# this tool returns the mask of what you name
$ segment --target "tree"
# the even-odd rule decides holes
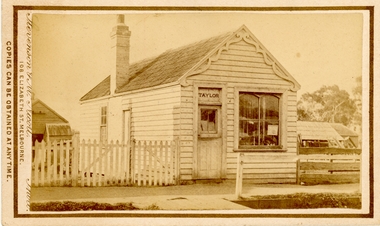
[[[347,91],[338,89],[340,88],[336,85],[331,86],[323,86],[318,90],[312,93],[307,93],[303,94],[297,104],[298,120],[305,121],[316,121],[336,123],[341,123],[345,125],[349,125],[352,121],[356,110],[356,106],[354,100],[351,99]]]
[[[363,77],[360,76],[356,77],[356,85],[353,89],[352,91],[353,91],[354,100],[356,104],[357,108],[357,110],[354,115],[354,123],[359,124],[361,124],[362,118],[362,82],[362,78]]]

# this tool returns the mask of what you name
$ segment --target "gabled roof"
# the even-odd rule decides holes
[[[300,134],[302,139],[305,140],[331,140],[332,138],[338,140],[343,140],[343,139],[333,127],[327,122],[315,122],[301,121],[297,121],[297,133]]]
[[[44,106],[44,107],[50,111],[63,121],[63,122],[68,123],[68,121],[54,110],[47,105],[39,99],[35,98],[32,102],[32,113],[34,113],[33,110],[33,106],[39,103]]]
[[[152,58],[143,60],[139,62],[130,65],[129,72],[131,76],[129,82],[119,89],[116,93],[119,93],[152,87],[177,81],[181,76],[189,70],[209,52],[213,49],[225,39],[230,36],[232,32],[225,34],[172,50],[168,50],[160,55]],[[82,101],[105,96],[110,94],[110,76],[109,76],[101,82],[95,87],[80,99]]]
[[[219,56],[221,51],[228,50],[229,40],[243,40],[256,46],[258,52],[262,53],[267,64],[273,67],[273,69],[278,76],[292,83],[297,91],[300,86],[296,81],[275,59],[269,52],[248,29],[245,25],[244,25],[234,32],[230,32],[179,48],[167,51],[158,56],[135,63],[130,65],[129,74],[130,72],[130,81],[115,92],[120,93],[157,86],[174,82],[180,82],[188,76],[190,76],[200,72],[196,70],[202,63],[214,61],[212,57],[215,53]],[[110,76],[109,76],[101,82],[79,100],[81,101],[88,100],[110,95]],[[242,31],[244,31],[244,37],[240,36]],[[247,34],[249,37],[245,37]]]

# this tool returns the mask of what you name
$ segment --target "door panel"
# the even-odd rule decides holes
[[[220,172],[221,168],[221,144],[222,146],[221,138],[199,138],[198,141],[198,161],[199,165],[198,166],[198,175],[199,179],[217,179],[221,176]]]
[[[222,145],[221,128],[220,106],[199,106],[198,122],[198,131],[197,160],[198,164],[197,168],[198,170],[197,175],[199,179],[219,179],[221,176]]]
[[[123,127],[123,141],[125,144],[130,141],[130,120],[131,116],[130,114],[130,110],[127,110],[123,111],[123,119],[124,117],[123,122],[124,120]]]

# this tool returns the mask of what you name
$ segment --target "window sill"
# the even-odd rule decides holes
[[[254,148],[256,149],[235,149],[232,151],[237,152],[285,152],[288,150],[284,149],[280,149],[272,148],[274,149],[266,148],[256,148],[258,149]]]
[[[219,138],[222,137],[218,134],[199,134],[198,137],[201,138]]]

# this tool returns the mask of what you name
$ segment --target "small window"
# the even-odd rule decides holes
[[[267,148],[275,148],[280,146],[279,137],[279,97],[274,94],[239,92],[239,148],[242,149],[258,148],[262,147]]]
[[[101,108],[100,131],[100,143],[103,143],[107,141],[107,107],[105,106]]]
[[[218,111],[219,107],[207,106],[201,107],[199,107],[199,126],[198,131],[199,129],[199,135],[207,137],[207,136],[212,137],[219,136],[219,126]]]
[[[215,133],[217,132],[216,117],[216,109],[201,109],[201,120],[200,127],[201,133]]]

